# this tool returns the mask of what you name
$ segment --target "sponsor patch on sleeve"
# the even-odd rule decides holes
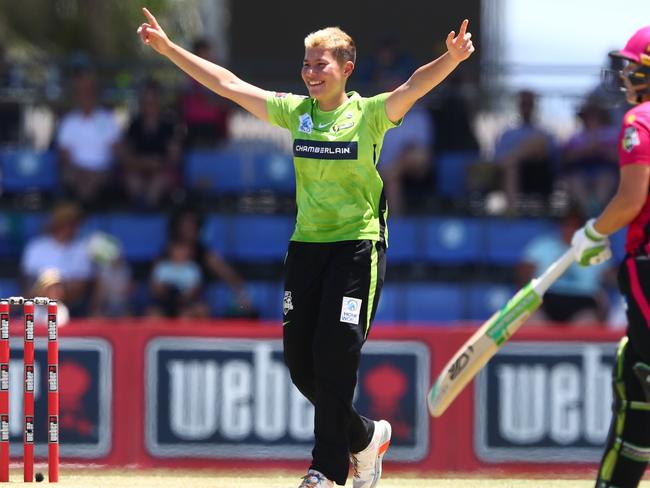
[[[360,315],[362,304],[362,300],[360,299],[349,297],[344,296],[342,302],[340,321],[346,323],[358,325],[359,323]]]
[[[622,140],[622,148],[628,153],[632,151],[635,147],[640,145],[640,139],[638,131],[636,127],[630,126],[625,129],[624,134]]]

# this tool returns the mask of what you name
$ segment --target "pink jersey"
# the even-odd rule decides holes
[[[619,162],[621,167],[630,164],[643,164],[650,165],[650,102],[645,102],[633,108],[626,113],[619,139]],[[629,225],[625,249],[628,254],[635,255],[650,255],[650,188],[648,196],[641,211]]]

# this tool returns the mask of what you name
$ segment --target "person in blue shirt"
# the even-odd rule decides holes
[[[603,264],[588,267],[584,267],[574,263],[554,284],[545,294],[543,303],[535,319],[559,323],[565,323],[591,325],[605,320],[607,313],[607,296],[603,286],[604,274],[609,267]],[[523,284],[532,278],[541,274],[561,255],[570,248],[572,236],[583,224],[585,216],[580,207],[574,205],[561,220],[558,230],[537,237],[527,244],[517,269],[518,277]]]

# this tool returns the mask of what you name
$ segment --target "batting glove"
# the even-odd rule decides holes
[[[591,219],[583,227],[576,231],[572,238],[571,245],[575,255],[576,261],[582,266],[589,266],[599,264],[610,259],[612,255],[609,240],[606,236],[596,231],[593,226],[595,219]]]

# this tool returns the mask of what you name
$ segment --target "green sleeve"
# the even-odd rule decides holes
[[[395,123],[391,122],[387,116],[385,106],[386,100],[390,93],[385,92],[366,99],[366,106],[364,115],[379,135],[383,135],[387,130],[401,125],[403,119],[401,119]]]
[[[301,102],[305,100],[305,97],[288,93],[276,92],[272,92],[267,99],[267,108],[270,124],[285,128],[290,128],[290,116],[291,114]]]

